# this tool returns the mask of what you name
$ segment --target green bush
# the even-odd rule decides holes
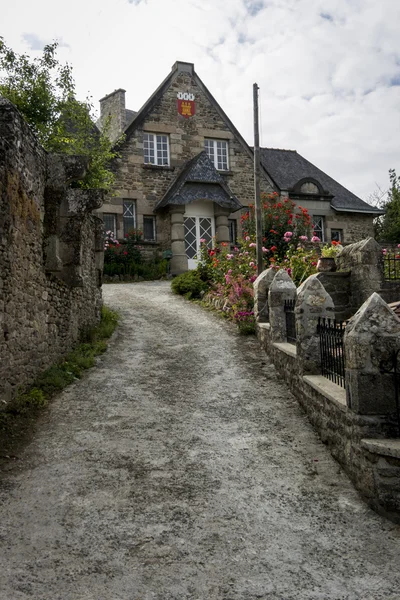
[[[202,294],[207,291],[208,285],[200,277],[199,273],[196,271],[188,271],[174,278],[171,285],[172,291],[176,294],[184,295],[186,298],[190,299],[201,298]]]

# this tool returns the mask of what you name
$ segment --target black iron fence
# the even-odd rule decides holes
[[[320,348],[322,375],[344,388],[345,388],[345,367],[343,339],[346,325],[342,322],[326,318],[319,318],[318,325],[318,331],[320,339]]]
[[[393,280],[400,280],[400,255],[393,252],[388,251],[383,258],[384,272],[384,279],[388,281]]]
[[[291,300],[284,300],[284,308],[286,320],[286,334],[287,342],[294,344],[296,344],[296,334],[295,315],[294,311],[296,299]]]

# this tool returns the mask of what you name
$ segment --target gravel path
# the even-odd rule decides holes
[[[0,600],[214,600],[292,599],[349,600],[400,599],[400,528],[373,513],[360,499],[351,484],[314,433],[300,409],[253,339],[239,337],[234,326],[171,293],[167,282],[103,286],[106,304],[122,312],[122,324],[98,366],[57,398],[39,424],[36,435],[19,460],[11,463],[0,484]]]

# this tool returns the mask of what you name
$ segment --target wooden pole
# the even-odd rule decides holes
[[[259,88],[256,82],[253,86],[254,125],[254,177],[255,199],[256,238],[257,264],[257,271],[258,275],[262,272],[263,268],[262,241],[261,209],[260,186],[260,156],[259,133],[259,120],[258,97],[258,92]]]

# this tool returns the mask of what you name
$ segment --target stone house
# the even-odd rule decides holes
[[[106,230],[112,230],[121,240],[131,228],[143,229],[145,246],[172,250],[171,272],[175,274],[193,268],[201,239],[209,240],[216,234],[219,241],[234,243],[240,234],[240,217],[244,208],[254,201],[254,156],[252,150],[196,73],[192,63],[175,62],[170,73],[138,112],[127,110],[125,106],[125,90],[118,89],[100,100],[101,115],[99,122],[100,128],[106,118],[111,117],[110,134],[114,142],[124,133],[124,139],[118,146],[120,155],[113,165],[116,176],[114,195],[107,200],[98,214],[103,217]],[[373,234],[373,218],[382,212],[364,202],[294,151],[263,148],[261,154],[261,192],[276,192],[283,196],[289,196],[308,209],[313,218],[316,232],[324,240],[336,239],[348,244]]]

